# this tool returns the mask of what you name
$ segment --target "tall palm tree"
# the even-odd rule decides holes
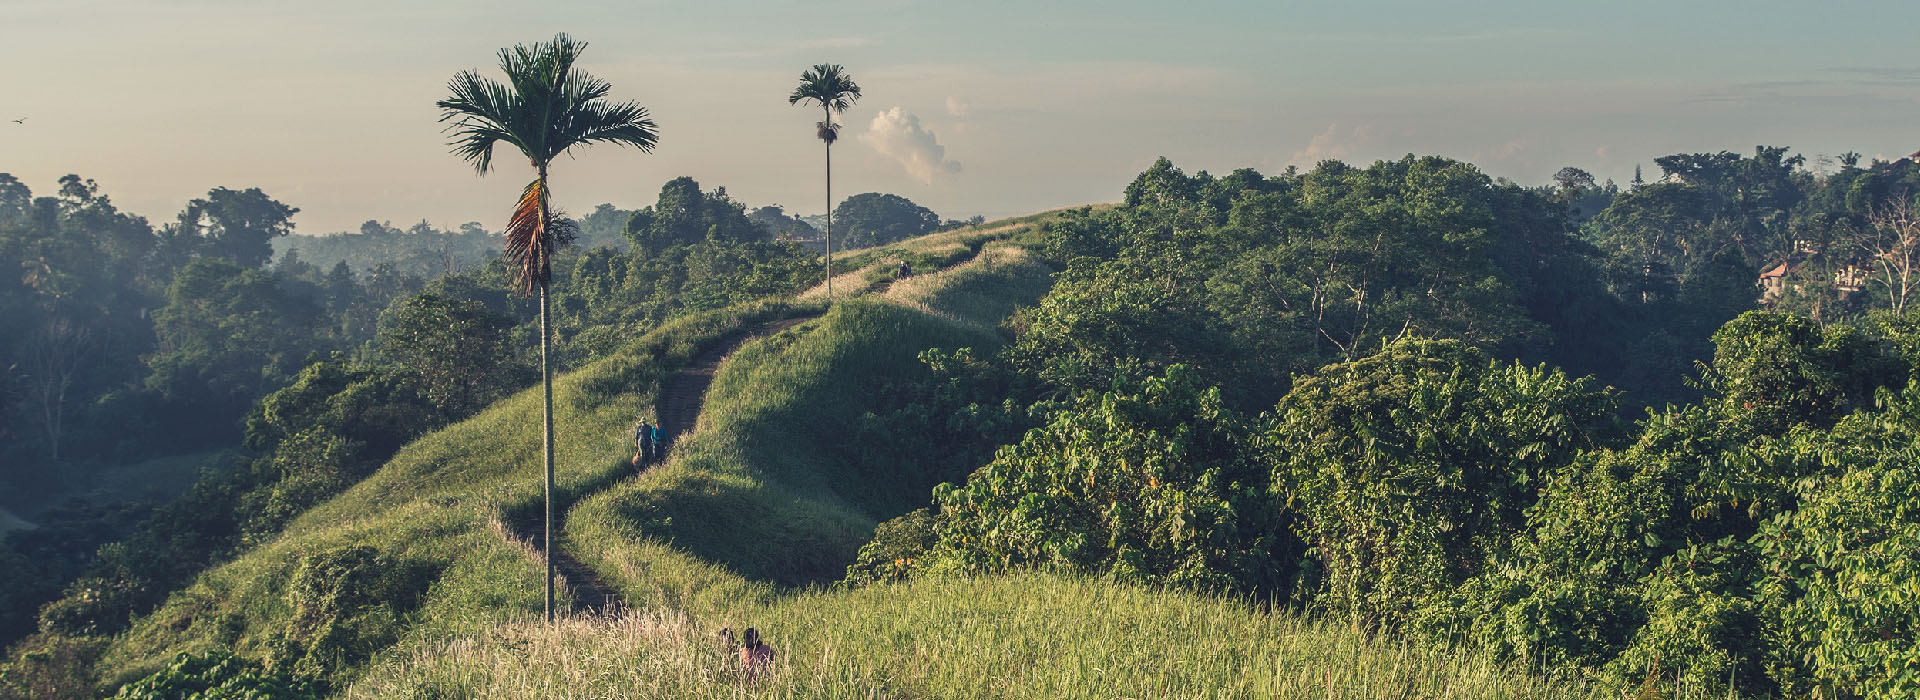
[[[861,97],[861,89],[838,64],[819,64],[801,74],[800,84],[790,96],[790,105],[812,100],[823,107],[824,117],[817,125],[817,136],[826,144],[826,187],[827,217],[826,246],[826,278],[828,300],[832,299],[831,274],[831,254],[832,250],[831,227],[833,203],[831,195],[831,146],[837,139],[840,126],[832,121],[834,113],[843,113]]]
[[[470,70],[457,73],[447,85],[452,96],[437,102],[451,137],[453,152],[473,165],[481,176],[491,170],[494,147],[501,142],[517,148],[536,172],[536,178],[526,186],[507,224],[505,254],[517,272],[517,286],[524,295],[539,294],[540,340],[544,394],[545,544],[547,571],[546,614],[550,623],[555,617],[555,569],[553,559],[554,420],[550,351],[550,307],[548,290],[553,252],[574,238],[574,223],[552,211],[547,181],[550,162],[575,147],[605,142],[651,152],[659,133],[647,110],[634,102],[607,102],[610,84],[573,66],[587,45],[558,33],[552,40],[500,50],[498,59],[509,84],[502,84]]]

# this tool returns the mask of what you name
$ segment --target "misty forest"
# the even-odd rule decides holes
[[[0,182],[0,698],[969,697],[1920,698],[1920,279],[1920,162],[1847,153],[1828,158],[1774,145],[1662,155],[1620,184],[1568,163],[1542,185],[1523,185],[1436,155],[1209,174],[1160,158],[1104,203],[1004,219],[941,215],[898,194],[834,190],[842,118],[864,92],[842,65],[806,67],[784,106],[818,158],[786,165],[834,204],[817,216],[731,196],[724,183],[633,173],[634,204],[559,211],[549,178],[584,150],[641,161],[675,132],[594,72],[594,54],[564,35],[511,48],[432,95],[453,158],[522,193],[460,226],[373,220],[344,233],[296,232],[301,201],[240,182],[210,188],[172,213],[123,210],[107,180]]]

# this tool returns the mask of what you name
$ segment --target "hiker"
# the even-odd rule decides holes
[[[902,259],[896,279],[905,279],[912,276],[912,269],[910,263]]]
[[[739,657],[746,680],[752,681],[770,672],[775,653],[774,649],[762,641],[757,630],[752,627],[745,629],[743,643],[739,649]]]
[[[653,428],[646,419],[642,418],[636,425],[634,431],[634,440],[636,452],[633,462],[635,466],[643,466],[651,462],[654,456],[653,437]]]
[[[650,442],[654,453],[654,459],[661,461],[665,459],[668,445],[665,436],[657,425],[650,426],[651,434]]]

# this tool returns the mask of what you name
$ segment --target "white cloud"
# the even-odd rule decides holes
[[[918,117],[896,106],[876,115],[865,132],[859,138],[880,153],[899,162],[908,174],[930,185],[937,174],[957,174],[961,169],[961,163],[946,158],[945,147],[940,144],[935,134],[922,126]]]
[[[970,105],[956,96],[948,96],[946,99],[946,109],[949,115],[958,118],[965,118],[968,114],[970,110]]]

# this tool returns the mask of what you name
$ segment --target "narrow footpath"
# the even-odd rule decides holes
[[[671,453],[682,437],[692,432],[705,402],[705,396],[720,365],[738,348],[753,340],[775,334],[818,316],[810,315],[770,322],[738,333],[691,359],[687,365],[663,381],[656,406],[661,430]],[[604,615],[618,611],[624,604],[616,592],[593,571],[567,550],[560,535],[565,529],[566,507],[556,513],[555,532],[558,546],[553,558],[556,570],[574,600],[573,614]],[[529,546],[536,557],[541,555],[541,525],[536,514],[533,518],[507,522],[508,536]],[[628,478],[643,478],[645,471]]]

